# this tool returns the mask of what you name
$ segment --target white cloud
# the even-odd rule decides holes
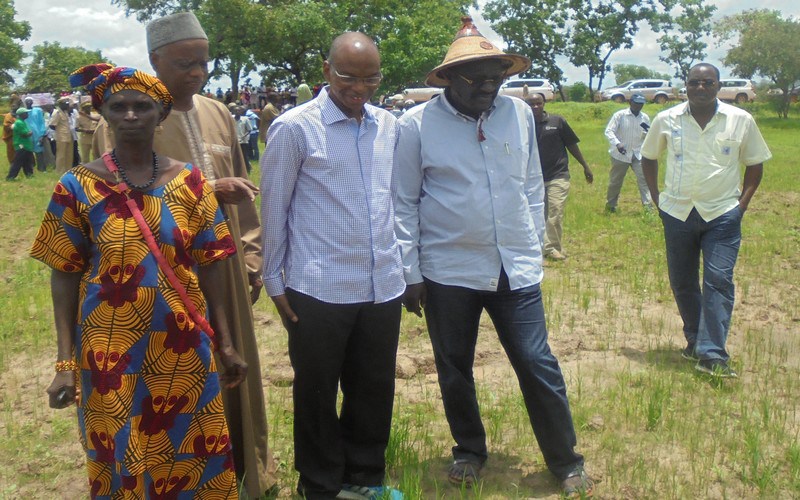
[[[15,0],[16,20],[26,20],[32,25],[32,37],[22,45],[29,54],[34,47],[46,41],[59,43],[63,46],[78,46],[91,50],[101,50],[102,54],[117,64],[137,67],[149,72],[150,68],[146,50],[144,25],[132,17],[126,17],[122,8],[111,5],[109,0],[59,0],[57,4],[52,0]],[[609,61],[612,65],[621,63],[645,65],[658,71],[672,74],[672,70],[658,59],[659,51],[655,35],[645,26],[637,36],[633,48],[615,52]],[[779,10],[786,16],[800,17],[800,4],[794,0],[710,0],[718,8],[715,18],[752,8],[765,8]],[[568,83],[588,80],[586,69],[573,67],[566,59],[562,65]],[[481,32],[499,46],[503,46],[502,41],[475,9],[470,10]],[[725,49],[709,43],[707,60],[718,63],[725,53]],[[213,83],[214,88],[218,85],[225,88],[231,84],[228,79]],[[607,84],[613,84],[613,75],[609,75]],[[16,75],[18,84],[22,82],[22,75]],[[725,68],[721,68],[723,76],[727,76]],[[481,0],[478,5],[483,5],[487,1]],[[458,27],[453,27],[454,34]]]

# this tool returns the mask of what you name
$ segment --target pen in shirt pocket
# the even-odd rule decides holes
[[[508,141],[507,143],[506,141],[504,145],[505,149],[506,155],[510,155],[510,149]]]

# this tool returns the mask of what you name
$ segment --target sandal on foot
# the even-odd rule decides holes
[[[562,489],[563,497],[570,498],[588,498],[592,497],[593,491],[593,482],[582,466],[578,466],[570,472],[562,482]]]
[[[479,475],[482,465],[476,462],[464,459],[456,459],[448,470],[448,481],[453,484],[462,485],[467,488],[470,488],[481,479]]]

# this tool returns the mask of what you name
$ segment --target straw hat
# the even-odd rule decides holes
[[[430,86],[439,87],[445,87],[451,85],[442,70],[476,60],[489,59],[500,59],[512,63],[504,75],[508,77],[525,71],[530,67],[531,63],[527,57],[515,54],[506,54],[496,47],[481,34],[475,26],[470,16],[462,16],[463,26],[458,32],[445,57],[441,64],[428,73],[425,83]]]

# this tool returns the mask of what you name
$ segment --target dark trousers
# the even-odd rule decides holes
[[[7,178],[7,180],[15,179],[21,168],[27,178],[33,176],[34,156],[33,152],[22,149],[18,149],[12,162],[10,168]]]
[[[484,308],[491,317],[501,343],[517,376],[533,430],[548,467],[555,476],[562,479],[577,466],[583,464],[583,457],[575,452],[576,438],[563,377],[556,359],[550,351],[540,288],[538,284],[513,291],[509,289],[507,274],[502,271],[497,292],[480,291],[462,287],[443,285],[426,279],[427,295],[425,314],[434,353],[446,416],[456,445],[453,449],[454,458],[483,463],[488,455],[485,430],[481,420],[473,375],[473,367],[480,317]]]
[[[73,141],[73,162],[72,167],[74,167],[80,164],[82,160],[80,156],[79,150],[78,143],[77,141]]]
[[[249,142],[247,143],[240,143],[240,147],[245,160],[245,163],[248,174],[250,173],[251,169],[250,161],[251,157],[251,150]]]
[[[295,467],[300,474],[299,490],[308,498],[335,498],[343,483],[370,486],[382,486],[385,474],[385,450],[389,439],[393,404],[395,367],[401,311],[400,298],[384,303],[330,304],[287,288],[285,295],[300,321],[289,325],[289,354],[294,373],[293,388]],[[337,415],[337,396],[340,385],[343,395],[341,412]]]
[[[251,154],[250,160],[259,161],[260,157],[260,153],[258,143],[258,133],[254,134],[251,134],[249,138],[249,143]]]

